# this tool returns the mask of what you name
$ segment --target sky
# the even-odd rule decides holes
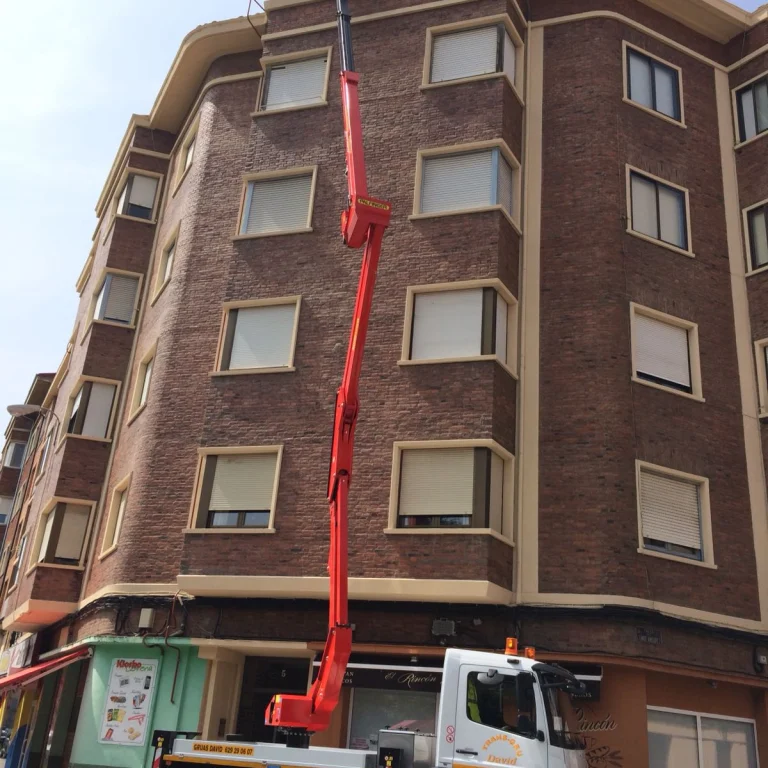
[[[54,5],[23,0],[0,0],[0,71],[5,72],[0,125],[0,426],[4,425],[5,405],[24,401],[35,373],[56,371],[72,331],[78,298],[74,285],[89,252],[96,221],[94,207],[132,113],[148,113],[183,36],[199,24],[246,14],[249,0],[134,0],[128,4],[111,0],[67,0]],[[751,11],[761,2],[748,0],[739,5]]]

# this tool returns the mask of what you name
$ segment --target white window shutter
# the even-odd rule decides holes
[[[209,511],[262,511],[271,509],[277,462],[277,454],[229,455],[219,455],[216,460],[216,466],[209,506]]]
[[[504,51],[503,70],[507,75],[510,81],[514,84],[516,75],[516,48],[509,35],[505,29],[504,34]]]
[[[485,74],[489,74],[498,71],[498,26],[491,26],[436,36],[433,42],[431,76],[430,82],[436,83]]]
[[[690,388],[691,382],[689,359],[689,344],[688,331],[684,328],[643,315],[635,314],[636,366],[638,372]]]
[[[507,363],[508,339],[508,315],[509,309],[507,303],[501,296],[497,294],[496,313],[496,323],[495,354],[502,362]]]
[[[638,175],[633,173],[631,179],[632,228],[636,231],[654,238],[658,237],[656,197],[656,187],[655,183]]]
[[[122,275],[112,274],[110,284],[103,315],[103,319],[131,324],[133,319],[138,282],[138,278]]]
[[[279,305],[244,308],[238,309],[229,365],[229,369],[271,368],[289,366],[296,313],[296,304]]]
[[[12,509],[13,503],[13,499],[10,497],[0,497],[0,516],[4,521],[10,514]]]
[[[401,460],[399,507],[399,516],[430,515],[471,516],[473,511],[474,448],[403,450]]]
[[[486,150],[478,152],[424,158],[422,172],[421,213],[429,213],[486,207],[493,204],[492,176],[493,158],[493,150]]]
[[[243,234],[254,234],[305,229],[309,226],[309,216],[312,176],[302,175],[262,181],[250,182],[251,190],[249,210],[245,211],[244,218]]]
[[[153,208],[158,181],[157,177],[152,177],[135,174],[133,179],[130,196],[130,202],[131,204],[151,209]]]
[[[497,201],[511,217],[513,215],[514,193],[514,173],[506,160],[499,150],[498,155],[498,180]]]
[[[102,438],[107,436],[114,397],[116,389],[115,385],[93,382],[87,406],[87,412],[85,417],[81,435]]]
[[[678,100],[678,75],[677,71],[665,66],[656,66],[654,69],[655,76],[656,106],[656,110],[676,120],[676,107]]]
[[[660,223],[659,221],[660,235],[662,240],[682,248],[686,247],[687,233],[684,195],[680,191],[671,189],[663,185],[658,185]]]
[[[481,354],[482,306],[482,289],[471,289],[415,294],[411,350],[411,359],[435,359],[476,356]]]
[[[90,509],[84,505],[67,504],[64,508],[64,516],[54,556],[57,558],[80,561],[87,528],[90,514]]]
[[[640,502],[643,537],[698,550],[702,549],[700,509],[700,486],[694,483],[642,469],[640,473]]]
[[[650,61],[645,57],[628,50],[629,83],[630,85],[630,94],[631,100],[649,108],[653,108],[652,85],[652,70]]]
[[[746,88],[740,95],[740,103],[744,125],[744,135],[741,139],[746,140],[752,138],[757,134],[757,125],[755,117],[755,105],[754,96],[752,88]]]
[[[263,109],[273,109],[308,105],[321,102],[325,85],[327,66],[327,58],[323,57],[273,66],[269,68],[267,94]]]

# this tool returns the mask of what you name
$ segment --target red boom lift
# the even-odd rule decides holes
[[[330,585],[328,633],[317,678],[306,695],[274,695],[265,713],[265,724],[285,728],[290,746],[307,746],[311,733],[326,729],[338,701],[352,643],[352,632],[348,618],[348,496],[351,479],[355,427],[359,410],[358,387],[378,262],[384,233],[391,216],[391,203],[368,196],[358,92],[359,76],[354,70],[348,0],[336,0],[341,60],[340,76],[348,189],[348,206],[341,216],[341,232],[347,247],[364,249],[350,337],[342,381],[337,392],[328,487],[328,500],[330,508],[330,544],[328,562]]]

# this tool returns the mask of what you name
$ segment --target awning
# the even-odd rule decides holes
[[[13,686],[24,685],[31,683],[47,675],[57,671],[83,658],[91,655],[91,649],[87,648],[82,648],[77,651],[43,663],[20,670],[6,677],[0,679],[0,692]]]

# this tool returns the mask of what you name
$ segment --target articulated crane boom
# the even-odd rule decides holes
[[[328,633],[318,675],[307,695],[275,695],[264,713],[266,724],[289,729],[289,745],[307,746],[310,733],[327,729],[333,711],[337,705],[346,668],[351,651],[352,631],[348,619],[348,494],[351,481],[354,436],[359,407],[358,386],[376,275],[384,231],[391,217],[391,203],[368,197],[358,92],[359,76],[354,70],[348,0],[336,0],[341,60],[340,72],[349,205],[341,216],[341,230],[346,245],[351,248],[364,247],[361,270],[346,360],[341,385],[337,391],[328,490],[330,510],[330,545],[328,561],[330,584]]]

